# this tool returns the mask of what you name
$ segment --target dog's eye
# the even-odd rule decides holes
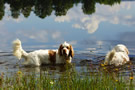
[[[68,45],[66,48],[69,49]]]

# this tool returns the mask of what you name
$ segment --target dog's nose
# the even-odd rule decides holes
[[[63,50],[63,54],[66,54],[66,50],[64,48]]]
[[[66,53],[66,50],[64,48],[63,52]]]

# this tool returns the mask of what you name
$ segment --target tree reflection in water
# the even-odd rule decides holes
[[[11,16],[14,18],[17,18],[21,15],[19,14],[23,14],[25,18],[29,17],[31,12],[33,11],[36,15],[37,16],[41,18],[44,18],[51,15],[51,14],[54,10],[56,16],[59,16],[66,15],[67,11],[74,6],[74,4],[76,5],[80,3],[82,3],[82,9],[85,14],[91,14],[95,12],[95,7],[96,3],[104,4],[108,5],[112,5],[116,3],[120,3],[122,1],[120,0],[0,0],[0,19],[1,21],[3,17],[5,12],[5,5],[6,3],[10,5]]]

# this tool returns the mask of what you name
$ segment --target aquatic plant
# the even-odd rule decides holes
[[[133,81],[133,73],[131,73],[128,77],[127,75],[128,80],[125,80],[122,75],[121,77],[120,75],[118,78],[117,73],[114,72],[110,74],[111,73],[107,72],[107,68],[104,67],[106,66],[102,64],[101,67],[102,70],[99,72],[90,71],[93,69],[87,69],[87,73],[82,71],[83,72],[77,72],[75,68],[74,67],[69,70],[67,70],[60,75],[59,77],[55,77],[55,74],[51,74],[45,72],[47,71],[42,71],[39,73],[34,72],[30,73],[24,73],[21,71],[20,70],[18,71],[14,74],[12,76],[8,76],[3,73],[1,73],[0,80],[0,87],[2,90],[9,89],[22,90],[26,89],[33,90],[70,90],[104,90],[109,89],[114,90],[114,89],[118,90],[133,89],[135,88],[135,85]],[[118,71],[120,69],[116,68],[115,67],[114,71]]]

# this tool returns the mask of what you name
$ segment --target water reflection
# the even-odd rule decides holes
[[[130,32],[132,33],[134,29],[133,24],[134,26],[134,13],[132,13],[132,12],[134,8],[134,2],[130,3],[131,2],[125,2],[117,0],[111,0],[111,2],[102,0],[102,1],[97,0],[95,1],[90,2],[86,0],[84,1],[77,0],[73,1],[55,1],[51,0],[47,1],[36,1],[38,2],[30,1],[26,1],[26,2],[18,0],[13,1],[7,0],[9,1],[3,1],[3,5],[5,10],[3,10],[5,14],[3,18],[0,22],[0,38],[4,39],[0,39],[1,45],[0,43],[1,50],[6,49],[11,51],[11,44],[14,39],[19,38],[22,40],[24,47],[28,50],[38,49],[45,48],[57,48],[60,43],[66,41],[70,43],[74,46],[76,50],[85,50],[89,51],[89,48],[96,48],[97,51],[100,51],[99,48],[102,48],[105,52],[110,49],[112,44],[112,47],[118,43],[122,43],[127,45],[129,42],[126,41],[122,38],[124,34],[122,33]],[[38,16],[45,19],[41,19],[36,16]],[[11,16],[17,17],[14,19]],[[87,3],[91,4],[93,5],[87,5]],[[94,9],[96,10],[91,10]],[[93,12],[95,13],[90,13]]]
[[[36,15],[37,16],[41,18],[44,18],[51,15],[52,11],[55,11],[55,15],[57,16],[66,15],[67,11],[74,6],[74,4],[82,3],[83,4],[82,8],[84,13],[87,14],[91,14],[95,12],[95,5],[96,3],[112,5],[115,3],[120,3],[121,0],[113,0],[109,1],[103,0],[91,0],[93,1],[85,0],[63,0],[65,1],[61,0],[26,0],[28,1],[20,0],[0,0],[0,19],[1,21],[3,17],[5,12],[4,11],[4,4],[7,3],[10,5],[11,16],[14,18],[18,18],[20,14],[23,14],[27,19],[28,15],[29,17],[32,10]]]
[[[84,65],[85,69],[88,64],[89,66],[89,70],[93,70],[96,71],[100,64],[104,58],[105,54],[114,46],[119,43],[124,44],[128,47],[131,56],[135,54],[135,30],[134,26],[135,24],[135,2],[128,1],[112,0],[90,0],[92,1],[86,0],[29,0],[25,1],[21,0],[0,0],[0,20],[1,18],[0,25],[0,61],[1,59],[0,66],[1,72],[7,71],[7,67],[9,72],[15,72],[21,69],[21,70],[25,72],[36,71],[38,72],[43,71],[53,71],[57,73],[66,71],[65,67],[61,66],[53,66],[55,67],[49,66],[32,68],[18,67],[15,65],[18,60],[13,57],[11,53],[12,51],[12,41],[17,38],[21,39],[23,47],[27,51],[32,51],[38,49],[57,49],[60,44],[65,41],[73,45],[75,52],[75,56],[72,63],[76,64],[76,68],[79,72]],[[128,72],[127,68],[124,72]],[[89,72],[84,72],[87,73]],[[134,67],[133,68],[134,71]]]
[[[53,72],[57,73],[66,72],[64,71],[68,70],[72,68],[72,64],[70,65],[53,65],[55,66],[49,65],[43,65],[40,67],[36,67],[26,66],[28,67],[24,66],[26,67],[23,66],[19,67],[22,72],[28,72],[28,73],[30,72],[34,72],[39,73],[43,71],[49,72]]]
[[[123,79],[122,81],[126,82],[127,86],[130,82],[128,81],[130,81],[129,77],[133,77],[134,72],[135,58],[133,57],[132,56],[131,60],[133,64],[131,65],[128,64],[121,67],[107,66],[101,66],[101,65],[104,61],[104,56],[100,56],[87,54],[80,54],[76,55],[74,59],[73,60],[72,64],[64,65],[58,65],[54,66],[48,65],[44,65],[40,67],[25,67],[21,65],[21,62],[23,62],[23,60],[17,64],[16,62],[19,61],[9,53],[1,53],[3,54],[0,58],[1,62],[0,63],[0,69],[1,69],[0,73],[3,73],[3,71],[5,76],[10,75],[8,76],[15,75],[19,71],[20,73],[20,71],[25,75],[35,74],[37,76],[44,74],[46,76],[50,75],[49,77],[53,79],[60,79],[66,72],[70,75],[74,74],[76,72],[78,73],[78,77],[80,77],[82,78],[87,76],[94,77],[98,75],[99,77],[105,74],[110,77],[115,81],[118,80],[116,81],[120,82],[122,78]],[[66,77],[65,75],[64,77]],[[133,83],[134,85],[134,82]]]

